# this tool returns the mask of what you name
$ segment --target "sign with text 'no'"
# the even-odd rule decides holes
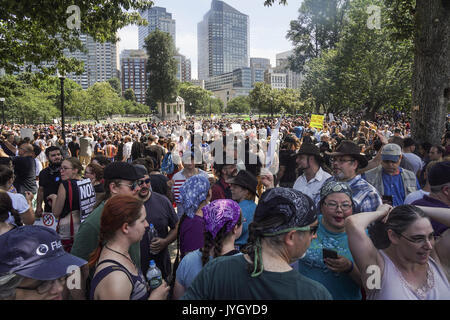
[[[321,129],[323,128],[324,116],[325,115],[320,115],[312,114],[311,116],[310,127],[319,128],[317,129]]]

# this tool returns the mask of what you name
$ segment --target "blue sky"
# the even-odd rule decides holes
[[[291,20],[295,20],[298,16],[298,10],[302,1],[300,0],[288,0],[288,5],[284,6],[276,4],[271,7],[263,7],[264,0],[225,0],[226,3],[243,13],[249,15],[250,19],[250,57],[259,57],[271,59],[272,65],[275,65],[275,54],[293,49],[292,44],[286,38],[286,33],[289,28],[289,24]],[[203,19],[203,15],[210,9],[211,0],[154,0],[155,6],[164,7],[172,16],[176,21],[176,45],[179,49],[181,53],[191,59],[192,67],[192,78],[197,79],[197,23]],[[138,35],[137,26],[129,26],[119,31],[119,36],[122,40],[118,43],[119,53],[125,49],[138,49]]]

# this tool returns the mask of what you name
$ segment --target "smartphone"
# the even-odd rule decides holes
[[[326,259],[324,258],[338,259],[338,255],[336,251],[330,249],[324,248],[323,249],[323,258]]]
[[[392,195],[384,195],[383,194],[382,199],[383,204],[387,204],[392,205],[393,203],[393,199]]]

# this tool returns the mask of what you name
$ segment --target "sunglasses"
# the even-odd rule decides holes
[[[30,291],[37,291],[38,294],[43,294],[49,291],[55,283],[57,283],[61,285],[65,285],[68,275],[66,275],[62,277],[54,280],[44,281],[39,281],[35,286],[31,287],[17,287],[17,289],[20,289]]]
[[[120,185],[124,185],[128,186],[131,190],[132,191],[133,191],[139,186],[140,186],[139,182],[138,181],[134,181],[132,184],[120,183],[118,184]]]
[[[138,185],[141,186],[144,184],[148,184],[152,181],[151,180],[149,177],[148,179],[142,180],[138,180]]]

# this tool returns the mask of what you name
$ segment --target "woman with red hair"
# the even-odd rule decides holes
[[[95,251],[91,254],[89,261],[89,266],[96,268],[91,284],[90,300],[157,300],[166,298],[169,290],[169,288],[164,281],[162,285],[154,290],[150,293],[146,280],[140,269],[134,264],[128,252],[131,245],[141,240],[148,226],[145,209],[141,201],[131,196],[120,195],[112,198],[106,203],[102,213],[101,220],[99,241],[99,245]]]

